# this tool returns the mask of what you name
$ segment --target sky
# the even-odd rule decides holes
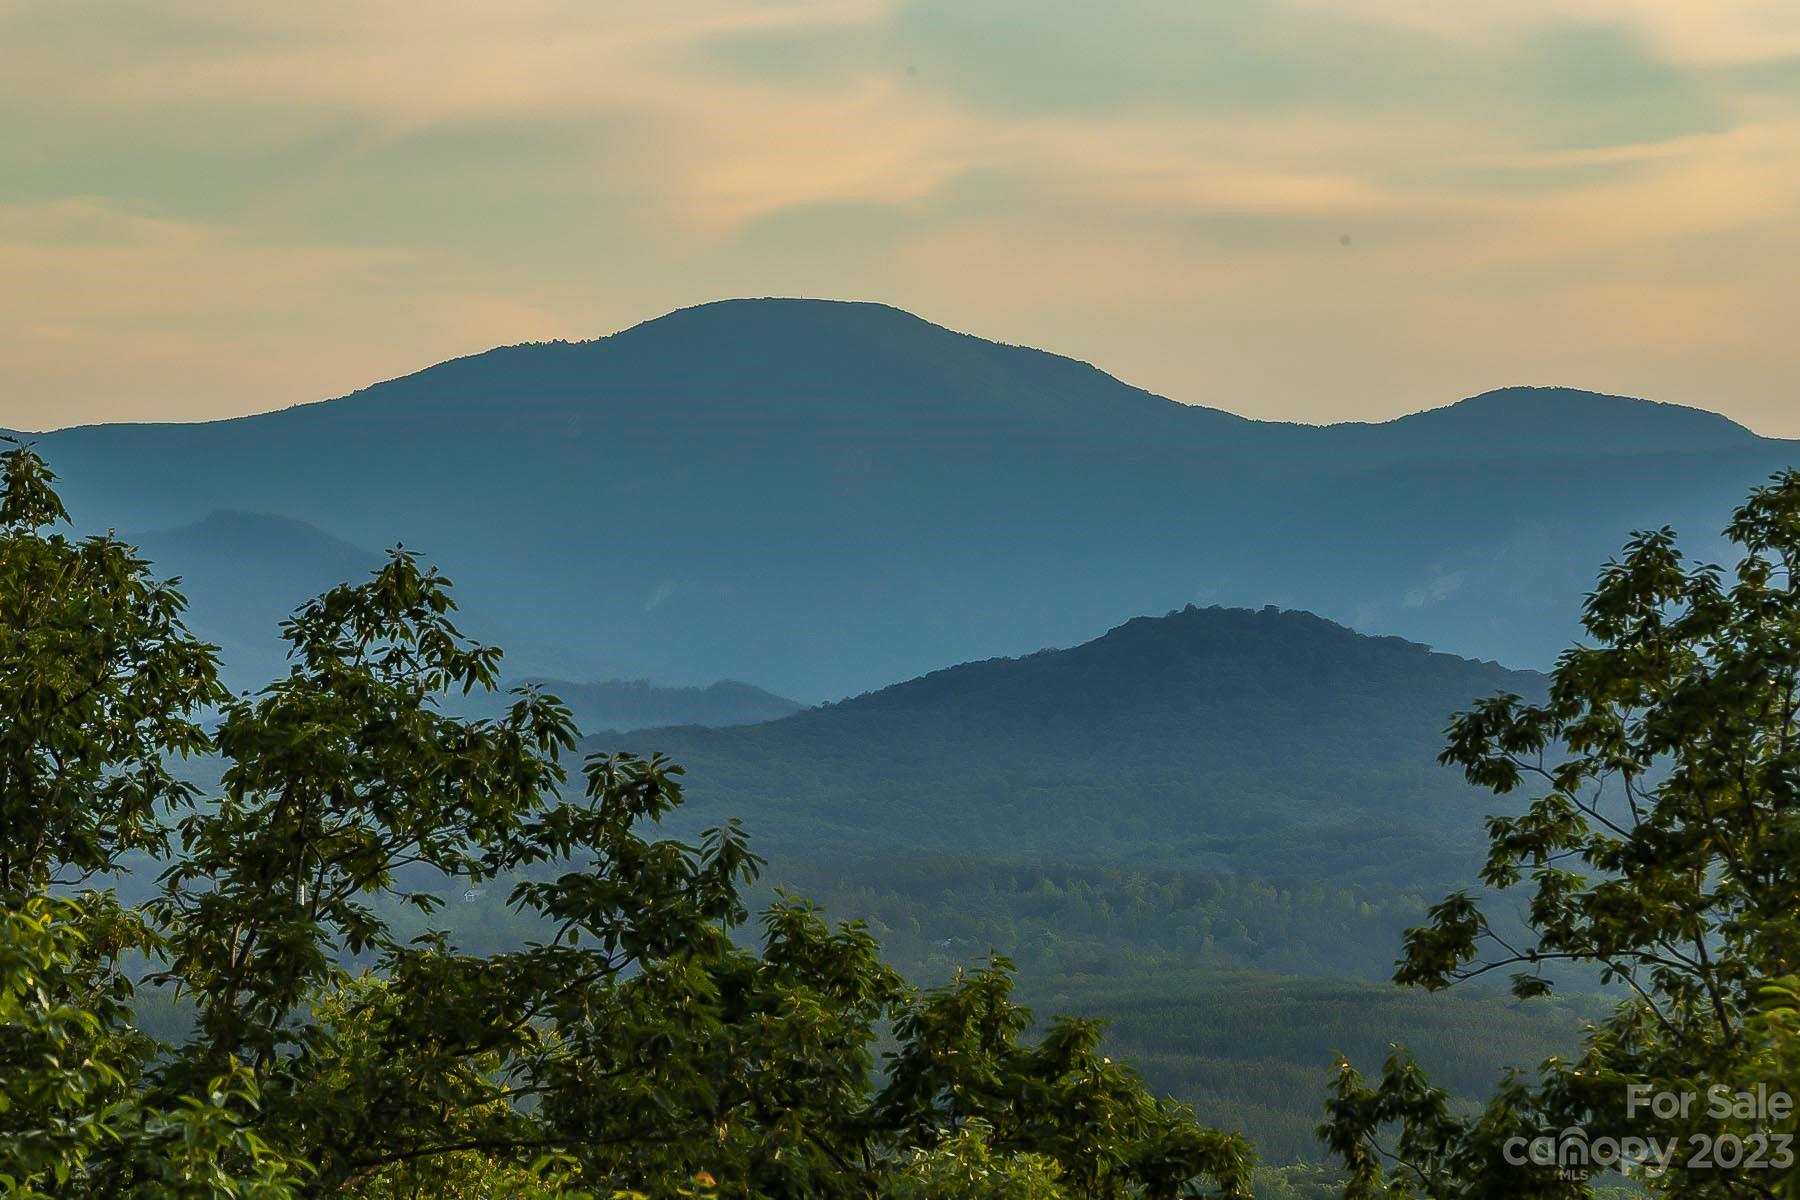
[[[1559,384],[1713,407],[1766,434],[1800,437],[1800,4],[1773,0],[743,0],[730,1],[470,0],[6,0],[0,27],[0,425],[35,430],[96,421],[210,419],[325,398],[500,343],[604,335],[675,308],[731,296],[798,295],[886,301],[953,328],[1075,356],[1170,398],[1278,420],[1380,420],[1507,384]]]

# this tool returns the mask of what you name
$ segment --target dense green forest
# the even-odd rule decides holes
[[[781,889],[810,898],[836,918],[865,920],[888,960],[914,981],[936,984],[998,952],[1019,965],[1021,996],[1041,1015],[1082,1013],[1108,1021],[1108,1045],[1140,1066],[1157,1089],[1191,1103],[1221,1125],[1246,1133],[1269,1163],[1318,1162],[1324,1151],[1313,1134],[1334,1052],[1378,1058],[1389,1042],[1454,1054],[1458,1068],[1448,1079],[1459,1095],[1480,1095],[1505,1067],[1526,1067],[1578,1044],[1578,1014],[1598,1015],[1605,1002],[1591,1001],[1549,1011],[1522,1006],[1494,987],[1439,999],[1385,989],[1405,930],[1423,921],[1438,895],[1431,887],[1298,877],[1284,879],[1122,863],[1007,863],[972,855],[809,858],[778,852],[748,894],[753,907],[773,901]],[[396,930],[409,936],[443,928],[468,952],[499,953],[544,930],[507,905],[510,878],[471,889],[458,880],[428,881],[446,905],[425,915],[394,906],[388,914]],[[1252,1011],[1264,1025],[1261,1035],[1228,1052],[1194,1053],[1192,1031],[1236,1027]],[[1592,973],[1575,976],[1585,986],[1599,983]],[[1279,990],[1286,1003],[1267,1002]]]
[[[1589,996],[1527,1005],[1501,993],[1480,990],[1434,995],[1355,981],[1241,973],[1169,964],[1158,970],[1066,974],[1022,971],[1019,996],[1042,1014],[1103,1013],[1108,1021],[1107,1051],[1131,1062],[1153,1088],[1191,1102],[1204,1122],[1247,1134],[1264,1161],[1274,1164],[1319,1161],[1324,1153],[1315,1132],[1323,1108],[1323,1086],[1338,1055],[1357,1061],[1380,1061],[1394,1044],[1404,1045],[1423,1061],[1442,1064],[1438,1082],[1469,1102],[1489,1094],[1508,1069],[1533,1067],[1553,1053],[1567,1054],[1578,1048],[1584,1022],[1601,1017],[1610,1006]]]
[[[895,961],[938,972],[992,949],[1036,970],[1092,972],[1174,960],[1221,967],[1386,980],[1403,929],[1421,921],[1435,896],[1424,889],[1378,888],[1301,878],[1278,881],[1258,877],[1120,865],[1009,865],[971,857],[867,859],[828,863],[784,857],[770,864],[767,879],[869,923]]]
[[[1404,929],[1424,919],[1432,897],[1421,890],[1395,891],[1307,880],[1273,881],[1251,877],[1122,867],[1006,865],[966,858],[818,862],[783,856],[769,863],[763,876],[745,892],[756,902],[770,902],[783,890],[814,899],[831,913],[866,921],[894,962],[937,977],[995,951],[1036,970],[1069,971],[1119,970],[1174,960],[1222,968],[1387,979]],[[486,953],[505,948],[535,929],[506,902],[511,885],[554,875],[555,867],[468,886],[467,881],[414,875],[447,906],[423,915],[397,906],[383,913],[400,929],[446,928],[464,945]],[[149,872],[140,871],[120,882],[121,895],[137,900],[154,895]]]
[[[1458,1095],[1479,1096],[1508,1067],[1528,1066],[1578,1044],[1580,1018],[1601,1015],[1607,1001],[1580,996],[1567,1005],[1522,1005],[1500,989],[1485,986],[1437,997],[1385,987],[1404,929],[1425,919],[1431,897],[1301,880],[1281,884],[1245,877],[1111,867],[1004,867],[974,859],[866,860],[828,864],[782,859],[744,892],[752,908],[774,902],[782,890],[808,897],[834,918],[864,920],[888,961],[915,983],[938,985],[1000,953],[1018,966],[1018,996],[1041,1018],[1081,1013],[1107,1022],[1107,1050],[1136,1065],[1158,1091],[1193,1104],[1211,1123],[1246,1134],[1266,1163],[1319,1162],[1324,1152],[1313,1133],[1321,1111],[1323,1085],[1337,1052],[1377,1058],[1392,1041],[1455,1060],[1447,1080]],[[445,907],[427,914],[395,904],[381,907],[398,937],[444,930],[464,952],[495,955],[551,930],[505,903],[512,884],[539,872],[475,886],[436,880]],[[140,998],[139,1021],[151,1034],[176,1041],[189,1030],[193,1013],[160,992]],[[125,896],[152,895],[142,870],[122,888]]]

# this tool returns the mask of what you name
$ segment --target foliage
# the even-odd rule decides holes
[[[1747,1021],[1747,1032],[1761,1051],[1745,1081],[1746,1086],[1785,1091],[1794,1087],[1794,1082],[1800,1079],[1800,977],[1790,976],[1770,981],[1761,989],[1758,1011]],[[1784,1120],[1770,1123],[1776,1132],[1800,1139],[1800,1112]],[[1782,1196],[1791,1198],[1800,1195],[1800,1172],[1790,1172],[1783,1182]]]
[[[99,632],[59,615],[54,638],[32,633],[46,568],[82,552],[41,531],[62,513],[40,462],[23,449],[6,459],[7,530],[3,604],[22,622],[7,644],[6,677],[26,700],[9,712],[4,849],[15,869],[7,901],[20,949],[7,994],[6,1044],[20,1062],[0,1093],[19,1114],[20,1178],[53,1180],[60,1195],[170,1194],[355,1196],[612,1194],[757,1196],[955,1194],[961,1163],[981,1153],[996,1176],[1038,1195],[1052,1180],[1068,1197],[1177,1197],[1204,1186],[1243,1195],[1250,1156],[1240,1138],[1211,1131],[1100,1053],[1092,1022],[1054,1021],[1038,1041],[1002,962],[921,993],[886,965],[866,928],[829,924],[808,904],[781,896],[765,914],[760,946],[741,945],[746,888],[761,865],[734,822],[685,842],[656,834],[683,799],[679,768],[660,757],[597,753],[568,781],[561,760],[574,743],[568,708],[526,687],[499,718],[473,720],[446,713],[443,696],[493,688],[500,656],[459,633],[448,581],[400,549],[366,582],[331,589],[284,623],[290,670],[254,695],[221,696],[207,649],[180,628],[180,598],[147,582],[142,564],[105,539],[92,545],[108,572],[63,571],[54,612],[113,614]],[[447,878],[510,881],[509,904],[542,936],[504,951],[471,954],[441,930],[403,937],[392,915],[407,906],[430,913]],[[128,851],[161,855],[170,843],[157,806],[183,808],[158,898],[134,912],[103,898],[54,918],[44,889],[57,870],[107,868]],[[155,956],[155,979],[193,1000],[196,1026],[184,1044],[159,1048],[131,1027],[122,951]],[[160,754],[212,747],[225,761],[219,793],[203,804],[161,770]],[[101,641],[99,662],[76,672],[85,635]],[[202,704],[218,707],[211,739],[195,718]],[[890,1030],[895,1041],[884,1077],[877,1047]]]
[[[193,1095],[165,1096],[146,1084],[152,1046],[129,1025],[130,988],[111,966],[93,934],[125,919],[97,895],[80,904],[39,895],[13,902],[0,916],[0,1137],[0,1192],[24,1200],[83,1196],[179,1200],[286,1200],[298,1194],[302,1174],[248,1127],[256,1112],[257,1080],[236,1062]]]
[[[1304,878],[1276,878],[1139,865],[1130,861],[1108,864],[1046,864],[984,860],[967,855],[912,859],[895,854],[884,858],[821,862],[785,856],[769,874],[832,910],[866,919],[892,961],[938,977],[993,948],[1033,975],[1059,972],[1124,974],[1164,968],[1170,963],[1299,975],[1385,977],[1383,959],[1405,928],[1422,920],[1429,903],[1423,889],[1358,886]]]
[[[1053,1160],[1032,1153],[998,1157],[991,1148],[991,1131],[979,1121],[971,1121],[929,1150],[916,1150],[894,1171],[886,1190],[891,1200],[1061,1200],[1066,1194],[1059,1183],[1060,1170]]]
[[[1587,1183],[1554,1165],[1516,1166],[1503,1161],[1509,1139],[1580,1126],[1588,1137],[1672,1139],[1682,1150],[1656,1184],[1684,1196],[1766,1196],[1793,1185],[1793,1156],[1772,1150],[1763,1166],[1695,1163],[1690,1153],[1709,1139],[1751,1140],[1780,1130],[1759,1115],[1717,1114],[1705,1089],[1770,1081],[1793,1087],[1789,1008],[1766,1005],[1766,990],[1800,969],[1800,728],[1800,473],[1788,472],[1753,492],[1725,532],[1744,555],[1733,573],[1684,561],[1668,528],[1636,536],[1622,558],[1607,565],[1586,605],[1584,623],[1593,643],[1564,653],[1543,704],[1500,695],[1455,718],[1444,758],[1499,794],[1530,784],[1539,792],[1524,815],[1492,818],[1484,884],[1528,890],[1529,941],[1499,935],[1472,896],[1452,894],[1408,937],[1397,980],[1433,989],[1492,971],[1515,969],[1515,992],[1528,998],[1548,990],[1547,963],[1590,963],[1630,989],[1632,999],[1591,1032],[1578,1058],[1548,1061],[1537,1079],[1509,1079],[1478,1116],[1457,1116],[1408,1056],[1397,1052],[1372,1085],[1342,1063],[1323,1134],[1352,1174],[1351,1194],[1495,1195],[1584,1195]],[[1665,1116],[1632,1097],[1695,1095],[1684,1112]],[[1397,1163],[1383,1170],[1383,1126],[1395,1127]]]
[[[1320,1113],[1320,1090],[1337,1056],[1378,1060],[1397,1039],[1442,1068],[1434,1077],[1455,1097],[1484,1096],[1512,1066],[1538,1062],[1546,1055],[1578,1044],[1584,1021],[1606,1012],[1606,1002],[1581,995],[1522,1005],[1498,989],[1470,988],[1432,995],[1354,980],[1303,978],[1223,971],[1169,961],[1086,975],[1022,974],[1019,989],[1039,1011],[1089,1013],[1106,1018],[1108,1053],[1131,1063],[1155,1089],[1189,1102],[1205,1124],[1243,1132],[1266,1164],[1319,1163],[1323,1150],[1315,1135]]]
[[[56,869],[75,879],[111,869],[127,851],[160,848],[159,808],[189,802],[192,790],[169,774],[165,758],[199,751],[208,742],[192,711],[221,699],[212,648],[188,636],[180,624],[185,601],[171,586],[155,584],[130,548],[108,536],[71,540],[56,528],[69,518],[53,487],[54,476],[38,457],[9,438],[13,448],[0,457],[0,714],[0,830],[0,896],[26,895],[46,887]]]

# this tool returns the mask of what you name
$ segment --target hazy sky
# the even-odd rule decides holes
[[[605,334],[675,307],[727,296],[779,294],[886,300],[953,328],[1068,353],[1176,399],[1291,420],[1379,419],[1509,383],[1561,383],[1715,407],[1766,433],[1800,436],[1800,4],[1792,0],[807,0],[727,3],[464,0],[6,0],[0,10],[0,424],[31,428],[116,419],[202,419],[321,398],[502,342]]]

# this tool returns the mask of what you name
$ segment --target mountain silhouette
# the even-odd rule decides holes
[[[1305,607],[1355,626],[1522,665],[1546,665],[1577,631],[1573,618],[1595,569],[1635,528],[1673,523],[1705,554],[1745,489],[1796,459],[1794,443],[1766,439],[1705,411],[1563,389],[1510,388],[1383,424],[1312,426],[1256,421],[1159,397],[1069,358],[958,334],[882,304],[744,299],[689,308],[592,342],[518,345],[444,363],[334,400],[211,424],[86,426],[32,437],[59,473],[78,521],[137,533],[188,526],[220,508],[279,515],[351,546],[378,548],[404,541],[457,580],[461,599],[495,628],[528,631],[542,649],[507,669],[563,676],[573,656],[585,678],[650,677],[684,684],[743,678],[806,702],[860,691],[950,662],[1075,642],[1104,630],[1120,612],[1160,611],[1192,602]],[[225,561],[253,552],[249,526],[213,525],[214,553]],[[269,572],[270,590],[306,582]]]

